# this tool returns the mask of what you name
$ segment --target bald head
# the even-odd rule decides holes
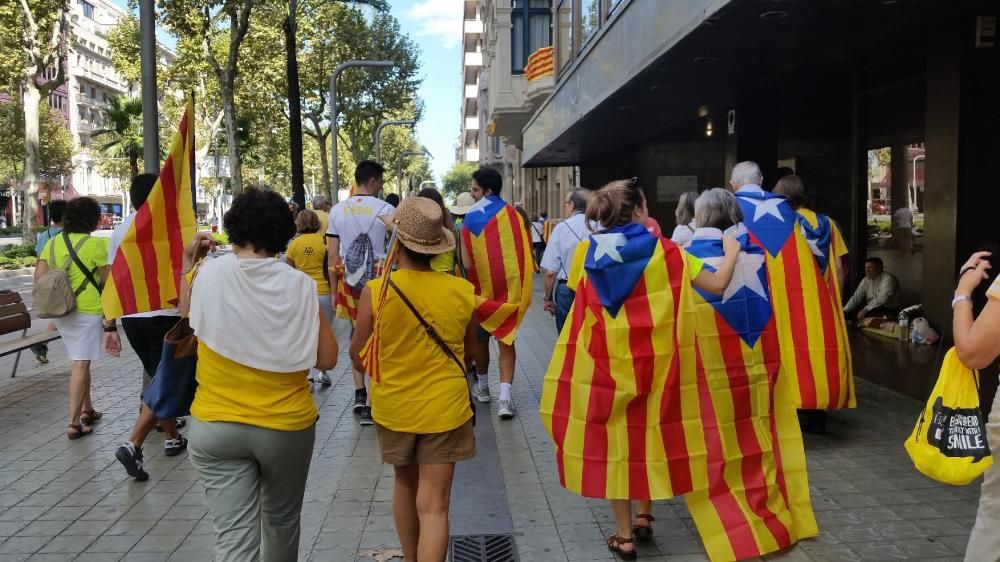
[[[760,186],[763,182],[763,178],[761,170],[758,164],[752,161],[744,161],[734,165],[730,179],[730,187],[733,192],[739,191],[743,186],[750,185],[755,185]]]

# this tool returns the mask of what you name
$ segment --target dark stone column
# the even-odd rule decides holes
[[[734,164],[742,161],[751,160],[758,163],[763,173],[765,188],[770,189],[775,184],[778,155],[778,123],[775,96],[764,91],[740,100],[735,107],[735,131],[729,135],[727,124],[723,123],[721,127],[726,133],[726,163],[725,176],[727,183]]]

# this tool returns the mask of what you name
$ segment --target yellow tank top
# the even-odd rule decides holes
[[[316,421],[318,414],[310,393],[305,371],[286,373],[274,372],[251,368],[220,355],[203,343],[199,342],[196,375],[198,386],[191,410],[192,415],[202,421],[211,422],[232,422],[285,431],[296,431],[308,428]]]
[[[425,334],[419,321],[390,287],[386,300],[382,322],[379,354],[380,378],[372,383],[372,416],[377,423],[393,431],[424,434],[449,431],[462,425],[471,418],[467,383],[463,370]],[[397,270],[391,274],[394,282],[461,361],[464,356],[464,337],[474,311],[474,286],[467,281],[446,273]],[[382,279],[369,282],[374,309],[377,305]]]

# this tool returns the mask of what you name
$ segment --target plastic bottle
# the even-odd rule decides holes
[[[898,317],[898,323],[899,341],[904,342],[909,341],[909,319],[906,314],[901,312]]]

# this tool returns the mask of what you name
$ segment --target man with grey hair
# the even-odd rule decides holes
[[[730,184],[731,190],[735,193],[745,190],[753,192],[762,192],[763,175],[759,166],[756,162],[750,161],[743,161],[735,165],[731,173]]]
[[[577,246],[600,227],[595,223],[586,220],[584,214],[591,195],[591,191],[581,188],[573,188],[564,199],[564,211],[568,218],[554,227],[539,266],[546,270],[544,298],[544,309],[555,315],[557,331],[561,332],[564,323],[575,297],[575,292],[567,287],[567,280]]]

